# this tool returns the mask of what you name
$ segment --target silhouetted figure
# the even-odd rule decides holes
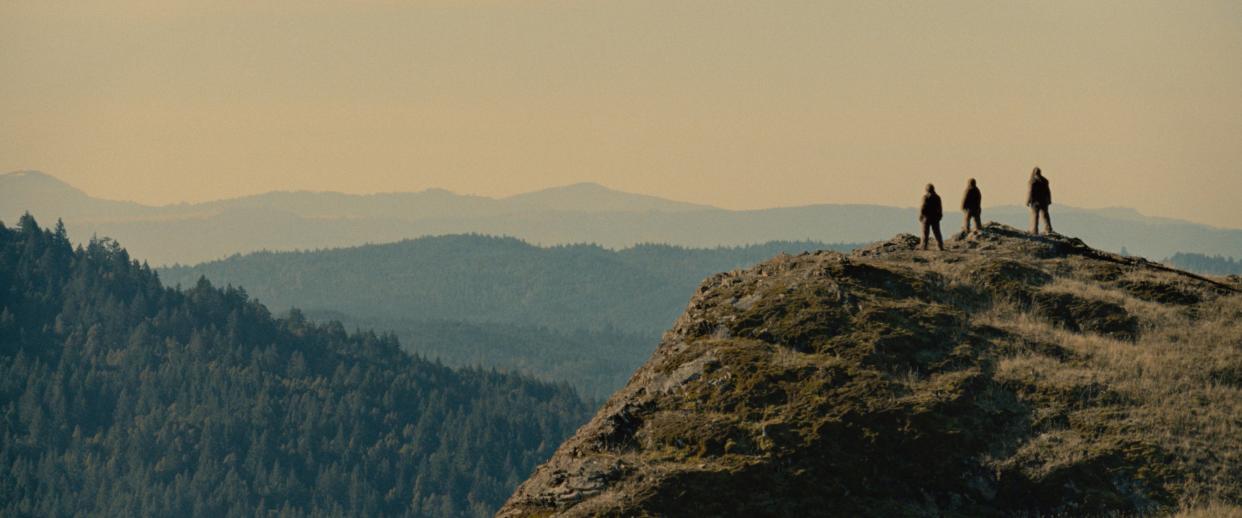
[[[1032,234],[1039,235],[1039,221],[1041,214],[1045,224],[1045,232],[1049,234],[1053,232],[1048,209],[1052,202],[1050,187],[1047,179],[1043,177],[1040,168],[1035,167],[1031,175],[1027,205],[1032,209]]]
[[[968,187],[965,192],[962,204],[962,209],[965,214],[963,231],[968,233],[971,229],[971,222],[974,221],[975,227],[978,231],[982,229],[981,218],[981,192],[977,187],[976,180],[972,178],[968,182]]]
[[[928,183],[920,210],[919,220],[922,224],[922,246],[924,250],[928,250],[929,232],[933,232],[940,250],[944,251],[942,235],[939,224],[943,216],[942,205],[940,197],[935,192],[934,185]]]

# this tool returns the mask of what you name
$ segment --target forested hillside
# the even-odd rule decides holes
[[[614,329],[563,331],[537,326],[506,323],[481,323],[452,320],[414,320],[359,318],[336,312],[306,312],[307,319],[319,321],[339,321],[348,329],[375,329],[396,334],[405,349],[452,366],[465,367],[498,368],[529,374],[546,381],[570,383],[582,396],[598,401],[605,399],[626,382],[630,375],[646,358],[659,339],[660,333],[655,331],[648,334],[627,333]]]
[[[164,287],[151,270],[133,260],[117,243],[103,240],[73,250],[62,227],[45,231],[28,215],[14,229],[0,225],[0,466],[0,516],[64,516],[81,513],[120,516],[360,515],[486,516],[586,417],[588,409],[572,390],[517,376],[477,370],[454,370],[402,352],[396,339],[367,332],[348,334],[340,324],[314,324],[297,312],[279,320],[240,289],[218,289],[203,281],[182,292]]]
[[[1194,253],[1182,253],[1178,252],[1165,261],[1177,268],[1212,275],[1242,275],[1242,262],[1232,258],[1218,255],[1212,256]]]
[[[621,386],[653,349],[661,333],[671,325],[700,281],[712,273],[743,267],[784,252],[826,249],[849,250],[855,245],[832,245],[815,242],[774,242],[753,246],[698,249],[649,244],[615,251],[592,245],[537,247],[516,239],[471,235],[451,235],[352,248],[317,251],[249,254],[191,267],[177,267],[159,270],[165,283],[191,286],[202,276],[219,285],[243,285],[251,295],[278,309],[298,305],[314,318],[341,320],[348,326],[393,331],[409,349],[456,366],[479,365],[521,370],[548,380],[569,381],[589,396],[602,399]]]
[[[853,248],[812,242],[778,242],[739,248],[693,249],[661,245],[645,245],[616,251],[592,245],[537,247],[517,239],[472,235],[449,235],[358,247],[304,252],[261,252],[198,265],[160,269],[160,275],[167,284],[191,286],[202,275],[217,284],[243,285],[253,296],[274,308],[300,307],[306,310],[331,310],[368,318],[435,319],[532,324],[568,331],[611,327],[636,333],[668,328],[699,281],[711,273],[746,266],[780,253],[829,248]]]

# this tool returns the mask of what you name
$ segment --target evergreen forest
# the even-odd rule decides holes
[[[489,516],[522,480],[588,417],[590,409],[570,387],[488,370],[451,368],[404,352],[394,336],[348,331],[339,322],[315,323],[296,310],[279,319],[240,288],[213,286],[204,279],[183,290],[167,288],[149,267],[134,260],[118,243],[103,238],[73,248],[62,224],[47,230],[26,214],[14,228],[0,224],[0,471],[0,516],[244,516]]]

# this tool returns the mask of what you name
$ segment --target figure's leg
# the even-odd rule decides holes
[[[926,222],[922,222],[922,246],[923,250],[928,250],[928,245],[930,225]]]
[[[944,251],[944,245],[939,221],[935,221],[937,222],[932,223],[932,229],[934,233],[938,246],[939,250]]]
[[[966,212],[964,218],[964,223],[963,228],[964,232],[969,233],[971,229],[971,217],[969,212]]]
[[[1045,225],[1045,232],[1049,234],[1053,232],[1052,226],[1050,220],[1050,214],[1047,206],[1042,209],[1042,214],[1044,219]]]
[[[980,213],[976,212],[973,215],[976,230],[980,231],[982,230],[982,226]]]
[[[1031,206],[1031,217],[1032,221],[1031,232],[1033,234],[1038,235],[1039,231],[1039,216],[1040,208],[1037,206]]]

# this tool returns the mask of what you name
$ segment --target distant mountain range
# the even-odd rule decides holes
[[[95,198],[47,174],[30,170],[0,175],[0,219],[11,223],[27,210],[45,222],[62,217],[72,236],[107,236],[120,240],[134,255],[155,265],[190,264],[253,251],[331,248],[392,241],[429,235],[476,233],[513,236],[537,244],[594,243],[616,249],[640,243],[665,243],[692,247],[733,246],[780,240],[809,240],[827,242],[867,242],[914,230],[915,209],[870,205],[823,205],[736,211],[611,190],[596,184],[577,184],[498,199],[457,194],[442,190],[366,195],[317,192],[277,192],[203,203],[154,206]],[[1053,215],[1057,229],[1082,238],[1098,248],[1162,259],[1179,252],[1242,257],[1242,229],[1224,229],[1178,220],[1145,216],[1129,208],[1083,209],[1056,205]],[[1029,217],[1022,206],[987,207],[984,218],[1022,227]],[[946,231],[957,225],[950,217]]]

